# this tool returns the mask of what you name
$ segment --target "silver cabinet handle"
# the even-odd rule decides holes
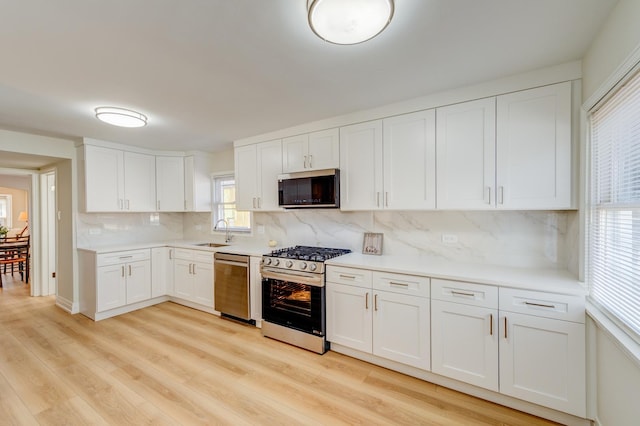
[[[131,255],[127,256],[120,256],[119,259],[129,259],[133,257],[134,256]]]
[[[306,170],[307,166],[307,157],[306,154],[303,158],[304,162],[303,160],[303,168],[305,168]]]
[[[376,293],[374,296],[374,310],[377,311],[378,311],[378,296]]]
[[[504,188],[503,186],[499,186],[498,191],[498,200],[499,204],[504,204]]]
[[[369,301],[369,295],[368,291],[365,295],[365,309],[368,310],[369,308],[368,299]]]
[[[357,278],[353,275],[348,275],[340,274],[339,277],[342,278],[350,279],[354,279]]]
[[[376,192],[376,206],[379,207],[380,207],[380,192]]]
[[[192,265],[194,265],[190,263],[189,266],[189,274],[192,274]]]
[[[385,207],[388,207],[389,206],[388,201],[388,192],[385,192],[384,203],[385,201]]]
[[[131,276],[132,274],[132,269],[131,265],[128,265],[128,275]]]
[[[390,280],[389,285],[394,286],[409,287],[409,284],[407,283],[402,283],[391,281]]]
[[[473,293],[464,292],[456,291],[452,290],[451,292],[453,295],[462,296],[470,297],[474,297],[476,295]]]
[[[193,275],[196,275],[196,264],[193,264],[193,269],[192,267],[193,273]]]
[[[252,202],[254,210],[256,207],[256,197],[253,197]]]
[[[169,260],[172,260],[173,259],[172,255],[173,249],[169,249]]]
[[[125,203],[126,210],[130,210],[130,201],[131,200],[127,199],[126,198]]]
[[[493,314],[490,314],[490,335],[493,336]]]
[[[488,186],[486,187],[485,188],[485,203],[490,205],[491,203],[491,188],[492,187]]]
[[[314,156],[310,155],[309,156],[308,164],[309,168],[312,168],[312,157]]]
[[[124,277],[125,277],[125,269],[124,265],[122,266],[121,267],[121,276]]]
[[[124,208],[123,199],[118,199],[118,202],[119,210],[123,210]]]
[[[544,304],[531,302],[525,301],[524,304],[530,306],[542,307],[546,308],[555,309],[556,306],[551,304]]]

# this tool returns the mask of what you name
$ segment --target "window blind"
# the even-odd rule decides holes
[[[588,230],[588,272],[587,279],[592,300],[627,330],[636,340],[640,341],[640,74],[636,74],[595,112],[590,115],[591,131],[590,204]]]

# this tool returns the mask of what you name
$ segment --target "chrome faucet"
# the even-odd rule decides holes
[[[218,225],[221,221],[222,222],[225,224],[225,233],[226,231],[225,241],[226,243],[230,243],[232,239],[232,235],[230,233],[229,226],[227,220],[223,219],[219,219],[214,226],[214,230],[218,230]]]

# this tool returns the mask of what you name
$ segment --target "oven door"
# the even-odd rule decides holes
[[[263,320],[318,336],[325,336],[325,291],[323,274],[298,274],[277,272],[263,267],[262,272],[262,294]]]

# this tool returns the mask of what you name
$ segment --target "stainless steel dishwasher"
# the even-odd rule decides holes
[[[214,292],[214,306],[217,311],[224,315],[247,321],[251,321],[250,314],[250,294],[249,290],[250,276],[249,272],[250,260],[250,256],[215,252],[214,257],[214,275],[215,279]]]

